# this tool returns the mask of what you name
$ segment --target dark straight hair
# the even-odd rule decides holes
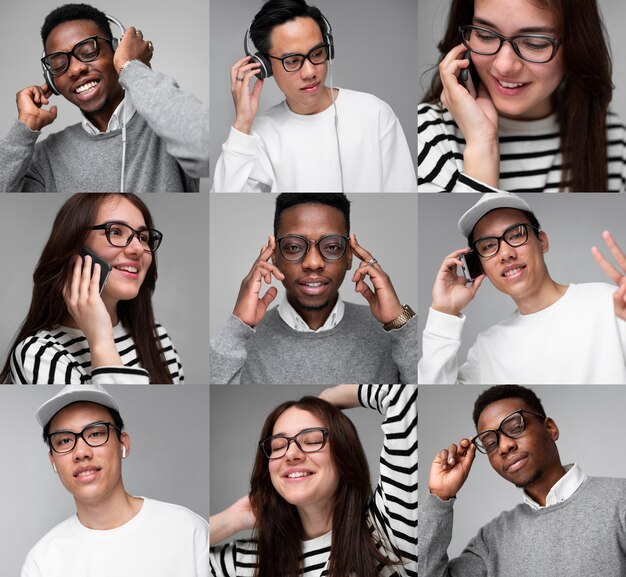
[[[352,574],[362,577],[378,577],[383,566],[392,566],[401,563],[384,555],[377,547],[367,513],[372,494],[367,459],[353,423],[338,409],[329,403],[316,397],[307,396],[297,401],[288,401],[278,406],[267,418],[261,432],[260,441],[272,435],[275,422],[285,411],[293,407],[306,411],[317,417],[329,430],[328,446],[339,483],[334,499],[332,523],[332,539],[328,570],[329,577],[346,577]],[[255,535],[257,542],[257,566],[254,577],[298,577],[302,572],[302,553],[303,527],[296,507],[285,501],[272,485],[268,466],[269,460],[259,447],[251,478],[250,501],[256,518]],[[384,534],[381,530],[376,539],[381,539]]]
[[[557,33],[562,41],[564,76],[562,82],[552,96],[553,105],[557,114],[560,130],[560,146],[563,162],[561,181],[569,190],[579,192],[605,192],[608,187],[607,118],[608,107],[612,97],[612,66],[607,33],[596,0],[532,0],[535,5],[549,10],[554,14],[557,25]],[[438,45],[441,59],[461,42],[457,27],[472,23],[474,14],[474,0],[452,0],[445,33]],[[435,71],[429,90],[422,101],[429,103],[437,103],[443,88],[439,74]]]
[[[94,225],[99,208],[103,202],[117,202],[123,198],[127,200],[141,212],[147,228],[153,228],[153,220],[147,207],[139,197],[130,193],[80,193],[72,196],[60,209],[55,219],[50,235],[33,274],[33,288],[30,308],[12,343],[0,376],[0,382],[7,382],[10,375],[10,359],[18,344],[41,330],[49,330],[62,324],[67,317],[68,311],[62,295],[63,288],[72,274],[74,258],[89,235],[88,227]],[[153,259],[137,296],[133,300],[119,301],[117,307],[118,318],[129,332],[135,344],[138,360],[141,366],[148,371],[151,382],[168,384],[172,381],[157,334],[151,299],[157,279],[157,269],[156,254]]]

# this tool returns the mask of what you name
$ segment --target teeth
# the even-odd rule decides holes
[[[500,84],[505,88],[516,88],[521,86],[525,83],[511,83],[500,81]]]
[[[311,473],[305,472],[293,472],[295,473],[291,473],[286,477],[293,479],[311,475]]]
[[[305,283],[306,286],[313,287],[318,287],[323,285],[325,283],[319,282],[316,282],[312,283]]]
[[[83,477],[88,476],[97,471],[95,470],[86,470],[88,471],[83,471],[79,473],[78,473],[77,477]]]
[[[117,266],[116,269],[133,273],[138,273],[138,269],[136,267],[130,266]]]
[[[521,270],[522,270],[521,267],[518,267],[507,271],[503,273],[503,276],[507,277],[515,274]]]
[[[90,81],[92,82],[87,82],[87,83],[78,87],[75,91],[75,93],[79,94],[88,90],[94,88],[98,85],[98,82],[94,81]]]

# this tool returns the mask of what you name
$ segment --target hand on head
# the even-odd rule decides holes
[[[596,246],[592,247],[592,253],[596,261],[609,278],[613,280],[618,287],[617,291],[614,294],[614,306],[616,316],[626,321],[626,256],[617,244],[609,231],[604,231],[602,235],[606,245],[618,264],[619,269],[612,265],[604,256]]]
[[[54,94],[46,82],[40,86],[30,86],[20,91],[16,95],[16,100],[18,111],[18,120],[29,127],[32,131],[39,131],[46,126],[54,122],[57,116],[57,106],[53,105],[48,110],[42,107],[49,104],[49,98]]]
[[[258,111],[261,92],[264,80],[255,77],[261,66],[261,64],[247,56],[236,62],[231,69],[230,77],[231,81],[231,92],[235,106],[236,116],[233,127],[239,131],[246,134],[250,134],[252,129],[252,125]],[[253,88],[251,88],[254,78],[256,81]]]
[[[119,73],[123,65],[131,60],[138,60],[149,66],[154,52],[154,48],[151,41],[144,40],[143,33],[134,27],[129,27],[124,34],[113,56],[113,62],[115,69]]]
[[[476,448],[469,438],[463,438],[456,444],[452,444],[446,449],[442,449],[436,456],[431,465],[429,480],[429,489],[430,493],[445,501],[455,497],[465,482],[468,476],[476,454]]]

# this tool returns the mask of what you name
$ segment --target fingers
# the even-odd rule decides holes
[[[263,303],[266,309],[273,302],[276,297],[278,293],[277,289],[274,287],[270,287],[262,298],[261,300]]]
[[[604,231],[602,236],[607,246],[617,262],[626,274],[626,256],[619,247],[609,231]]]
[[[442,468],[449,469],[453,467],[463,458],[468,454],[472,446],[471,440],[467,438],[462,438],[458,444],[452,444],[446,449],[442,449],[438,454]]]
[[[612,279],[618,285],[623,275],[604,257],[604,256],[597,247],[593,246],[591,250],[595,260],[608,277]]]
[[[613,296],[615,312],[616,316],[622,320],[626,321],[626,277],[623,277],[620,282],[618,289]]]

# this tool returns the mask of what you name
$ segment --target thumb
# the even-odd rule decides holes
[[[277,287],[270,287],[265,294],[261,299],[264,304],[266,309],[273,302],[276,297],[278,292],[276,288]]]

